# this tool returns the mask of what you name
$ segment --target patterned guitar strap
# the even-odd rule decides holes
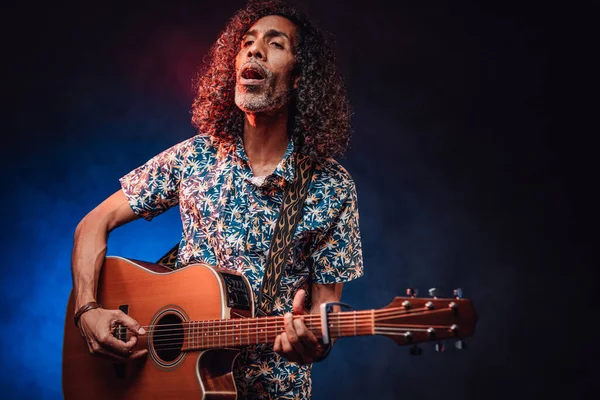
[[[280,282],[296,228],[302,216],[302,211],[315,167],[315,162],[309,157],[296,152],[296,173],[294,181],[286,186],[279,214],[271,242],[258,301],[258,314],[264,316],[268,315],[272,312],[273,304],[278,292]],[[177,260],[178,244],[156,262],[172,268]]]

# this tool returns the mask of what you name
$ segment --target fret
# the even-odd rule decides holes
[[[354,320],[354,336],[357,336],[357,324],[356,315],[356,311],[353,312],[354,316],[353,314]]]
[[[255,318],[256,332],[256,344],[260,343],[259,342],[259,319],[257,318]]]
[[[337,313],[337,331],[338,331],[337,336],[338,338],[341,337],[341,317],[340,319],[341,314],[339,313]]]
[[[375,310],[371,310],[371,318],[372,320],[371,325],[372,323],[371,330],[372,330],[371,334],[374,335],[375,333],[375,318],[374,314]]]
[[[250,319],[247,319],[247,345],[250,345]]]
[[[204,328],[204,321],[203,321],[199,323],[203,324],[202,325],[200,332],[201,336],[201,348],[204,348],[204,339],[205,335]]]
[[[242,328],[243,324],[241,320],[239,322],[240,331],[239,334],[239,344],[242,345]]]
[[[232,342],[234,345],[237,340],[237,338],[235,330],[236,329],[238,325],[236,323],[236,325],[232,327]],[[235,321],[238,322],[240,321]]]
[[[191,344],[190,337],[191,339],[190,333],[188,328],[188,330],[187,335],[183,335],[186,336],[187,336],[186,339],[187,343],[187,347],[188,349],[191,348]],[[189,327],[189,322],[188,325]]]
[[[196,321],[192,321],[190,325],[191,325],[191,332],[190,332],[192,340],[192,348],[196,348],[197,344],[197,323]]]
[[[193,349],[195,344],[194,329],[194,321],[190,321],[188,324],[189,329],[188,330],[188,334],[190,346],[191,349]]]
[[[189,334],[191,338],[191,345],[192,349],[194,349],[196,345],[196,332],[195,327],[196,329],[196,323],[195,321],[191,321],[189,325],[190,326],[190,330]]]

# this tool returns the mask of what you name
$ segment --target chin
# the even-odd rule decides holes
[[[236,93],[235,99],[235,103],[242,111],[247,112],[259,112],[268,111],[273,108],[266,96],[262,95],[257,95],[248,93],[238,94]]]

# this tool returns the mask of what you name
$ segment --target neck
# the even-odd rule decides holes
[[[289,141],[287,129],[288,113],[287,107],[275,111],[264,113],[246,113],[243,137],[245,152],[248,157],[254,176],[262,176],[271,174],[281,160],[287,148]]]
[[[196,321],[185,322],[180,331],[183,335],[183,351],[189,351],[210,348],[219,348],[231,346],[271,343],[275,341],[276,336],[285,330],[284,316],[269,316],[271,317],[247,318],[218,320]],[[339,312],[329,313],[329,334],[331,339],[346,337],[377,334],[374,323],[374,310],[365,310],[363,311]],[[301,318],[309,330],[318,338],[322,338],[321,316],[317,314],[309,314],[301,316],[294,316],[294,318]]]

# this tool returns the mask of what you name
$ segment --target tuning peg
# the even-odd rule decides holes
[[[455,342],[455,347],[460,350],[463,350],[467,348],[466,342],[460,339]]]
[[[437,343],[435,343],[434,348],[436,352],[444,352],[445,348],[443,343],[439,342]]]
[[[418,289],[414,288],[407,288],[406,291],[407,296],[415,298],[418,294]]]
[[[430,296],[434,298],[437,298],[438,290],[435,288],[430,288],[428,291]]]
[[[460,288],[455,288],[453,292],[454,296],[458,299],[462,299],[463,297],[463,290]]]
[[[422,353],[422,349],[416,345],[412,345],[410,348],[410,351],[409,351],[411,355],[421,355]]]

